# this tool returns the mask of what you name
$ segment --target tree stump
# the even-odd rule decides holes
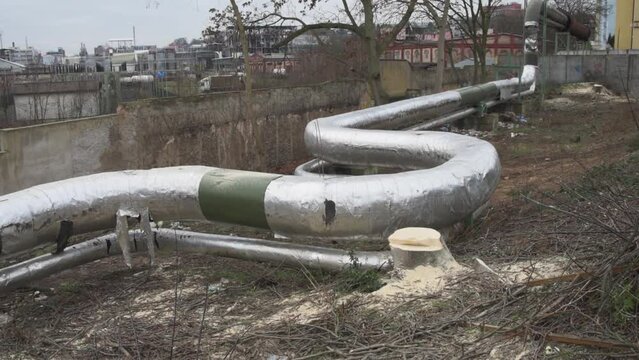
[[[446,246],[442,241],[440,232],[430,228],[409,227],[396,230],[388,239],[395,268],[398,269],[408,270],[413,269],[419,266],[428,266],[450,268],[458,265]]]

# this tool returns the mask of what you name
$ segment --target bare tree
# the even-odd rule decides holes
[[[44,93],[34,92],[30,97],[29,101],[31,118],[36,122],[43,122],[47,119],[49,107],[50,93]]]
[[[556,0],[557,6],[571,14],[571,16],[579,22],[595,30],[592,34],[597,34],[600,29],[599,25],[602,20],[605,21],[612,5],[608,6],[604,6],[603,2],[596,0]],[[547,32],[547,42],[553,40],[557,31],[553,27],[548,27]],[[561,50],[557,48],[557,44],[554,44],[554,52]]]
[[[519,35],[524,36],[524,11],[522,10],[520,11],[498,11],[494,12],[491,21],[491,28],[497,33],[506,33]]]
[[[474,61],[473,83],[485,81],[487,73],[486,68],[487,40],[490,27],[490,23],[493,13],[500,4],[500,0],[452,0],[450,9],[452,14],[451,19],[463,35],[463,40],[467,42],[470,46]]]
[[[340,9],[341,15],[336,18],[332,16],[325,16],[325,19],[314,23],[308,23],[303,19],[310,11],[322,18],[318,6],[321,0],[298,0],[302,8],[297,15],[288,15],[284,7],[289,3],[285,0],[271,0],[270,4],[261,9],[255,8],[245,11],[244,20],[253,25],[260,24],[270,26],[295,24],[298,28],[290,33],[275,46],[281,48],[300,36],[322,29],[336,29],[349,31],[357,37],[361,42],[367,55],[367,65],[366,80],[368,84],[369,92],[376,104],[381,104],[387,101],[387,97],[381,85],[380,62],[380,56],[406,25],[412,15],[418,0],[397,1],[391,0],[382,1],[364,0],[342,0]],[[379,33],[377,24],[383,19],[391,19],[396,20],[387,33]],[[218,28],[228,17],[224,11],[211,10]]]
[[[250,64],[250,56],[249,41],[247,33],[247,25],[253,21],[253,13],[250,11],[242,11],[238,5],[236,0],[230,0],[230,5],[221,10],[213,8],[209,10],[211,14],[210,20],[212,25],[203,30],[203,35],[208,39],[214,43],[222,43],[227,42],[228,38],[237,38],[241,46],[244,69],[243,79],[244,79],[246,93],[250,98],[253,83],[252,70]],[[251,2],[247,2],[241,5],[244,7],[248,6]]]
[[[236,28],[238,30],[240,41],[242,46],[242,50],[244,63],[244,80],[247,97],[251,98],[252,90],[252,70],[250,64],[249,53],[249,49],[248,38],[246,33],[244,24],[244,20],[241,13],[239,8],[235,0],[230,0],[232,10]]]
[[[587,25],[592,28],[597,28],[601,19],[605,20],[611,6],[605,7],[601,1],[597,0],[556,0],[557,6],[570,14],[577,20],[583,24]]]
[[[366,79],[371,97],[377,105],[387,102],[387,97],[381,85],[381,69],[380,58],[388,46],[394,41],[401,30],[406,26],[414,11],[417,0],[411,0],[405,5],[400,2],[387,2],[368,0],[359,0],[350,5],[346,0],[342,0],[342,10],[348,18],[348,22],[320,22],[313,24],[307,24],[299,18],[288,18],[301,25],[300,29],[290,34],[282,43],[286,43],[311,30],[320,29],[345,29],[357,36],[363,44],[367,57],[367,74]],[[399,19],[385,34],[378,34],[376,18],[381,18],[385,16],[388,18]],[[308,9],[313,9],[315,3],[311,2]],[[284,21],[287,17],[281,17]]]
[[[288,79],[297,83],[322,82],[347,78],[352,78],[365,79],[367,72],[367,61],[364,50],[361,43],[358,38],[350,34],[341,34],[328,30],[318,31],[312,33],[320,38],[315,44],[304,49],[295,49],[296,67],[297,71],[291,73]]]
[[[445,61],[446,47],[445,49],[446,34],[449,29],[448,18],[450,4],[450,0],[441,0],[442,10],[437,9],[436,5],[429,0],[423,0],[422,4],[427,16],[437,24],[438,32],[437,62],[436,73],[436,82],[434,86],[434,91],[439,93],[442,89],[445,66]]]
[[[4,126],[9,124],[14,121],[14,116],[11,110],[13,103],[13,96],[12,91],[13,85],[15,81],[15,75],[8,73],[0,73],[0,128]]]

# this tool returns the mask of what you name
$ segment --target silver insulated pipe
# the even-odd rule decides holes
[[[0,255],[9,255],[50,243],[57,243],[59,253],[64,251],[69,236],[93,231],[116,228],[118,242],[126,258],[130,258],[129,226],[138,222],[149,246],[152,240],[151,220],[207,220],[270,229],[277,235],[294,238],[382,239],[398,228],[413,226],[441,228],[463,220],[488,200],[498,184],[501,169],[497,152],[490,143],[476,138],[449,133],[398,129],[419,129],[454,120],[472,113],[478,107],[490,106],[534,91],[537,68],[537,37],[544,0],[530,0],[526,12],[525,65],[519,77],[491,82],[314,120],[307,125],[304,135],[307,148],[318,160],[302,165],[297,171],[300,176],[258,173],[198,166],[189,166],[96,174],[36,186],[0,197]],[[356,168],[382,167],[384,173],[356,176],[323,176],[316,172],[328,163]],[[583,38],[583,27],[548,1],[552,22]]]

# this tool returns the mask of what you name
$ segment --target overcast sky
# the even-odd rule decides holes
[[[132,26],[136,26],[136,44],[155,44],[162,47],[179,37],[193,38],[201,36],[201,31],[208,25],[208,10],[212,7],[225,7],[228,0],[105,0],[101,1],[91,0],[0,0],[0,29],[4,46],[9,47],[13,41],[17,46],[24,47],[26,36],[30,45],[43,52],[56,49],[61,46],[70,54],[78,53],[81,41],[85,43],[90,54],[94,47],[113,38],[132,38]]]
[[[13,41],[20,47],[25,47],[25,36],[30,45],[43,52],[54,50],[59,46],[64,48],[68,54],[75,54],[79,52],[81,42],[85,43],[90,54],[95,46],[106,43],[109,38],[132,38],[132,27],[136,26],[136,43],[165,46],[175,39],[181,37],[193,38],[200,37],[203,29],[208,25],[209,9],[213,7],[224,8],[229,0],[51,0],[0,0],[0,30],[4,47],[9,47]],[[613,31],[614,21],[608,30]]]

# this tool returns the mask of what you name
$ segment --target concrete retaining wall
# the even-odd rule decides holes
[[[407,60],[383,60],[381,63],[381,73],[382,85],[387,94],[391,97],[398,98],[410,96],[429,94],[433,93],[436,80],[436,69],[432,67],[428,69],[412,66]],[[468,66],[460,69],[446,68],[444,73],[443,84],[443,89],[453,89],[472,84],[473,76],[473,66]],[[494,71],[490,65],[487,69],[487,75],[488,79],[494,79]]]
[[[38,184],[103,171],[197,164],[249,170],[267,171],[308,157],[303,143],[303,129],[310,120],[335,113],[349,111],[356,107],[365,88],[364,83],[344,81],[311,86],[272,89],[255,91],[249,107],[244,93],[221,93],[191,97],[154,99],[125,104],[119,107],[116,114],[10,129],[0,130],[0,195]]]
[[[600,82],[610,89],[618,93],[623,93],[626,87],[633,97],[639,97],[639,55],[635,54],[584,54],[582,55],[549,55],[540,59],[540,75],[539,82],[552,85],[557,84],[581,82]],[[521,65],[522,58],[518,57],[517,62]]]
[[[36,94],[14,95],[15,120],[19,122],[28,122],[75,118],[99,115],[100,111],[98,92],[70,92],[62,93]]]

